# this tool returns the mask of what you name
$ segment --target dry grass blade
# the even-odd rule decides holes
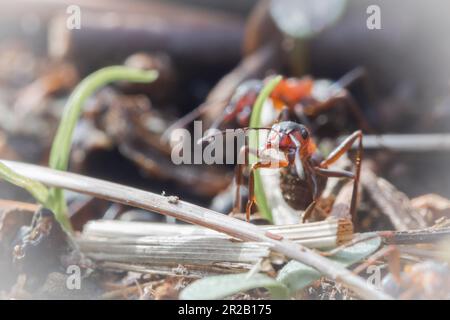
[[[210,210],[182,201],[175,202],[163,196],[137,189],[117,184],[66,172],[62,172],[39,166],[10,161],[1,161],[23,175],[53,187],[62,188],[95,196],[101,198],[153,211],[194,224],[203,226],[245,241],[264,242],[270,244],[271,249],[285,255],[290,258],[310,266],[330,278],[346,285],[362,298],[369,299],[391,299],[390,296],[380,291],[359,277],[354,275],[350,271],[305,247],[288,240],[277,240],[256,226]]]
[[[159,273],[164,274],[168,271],[176,274],[172,271],[182,264],[187,276],[199,271],[205,274],[220,274],[249,271],[262,259],[271,257],[268,245],[264,243],[242,242],[212,230],[193,225],[140,222],[132,222],[116,220],[94,220],[86,224],[82,233],[77,239],[81,250],[103,268],[107,267],[117,269],[134,271],[138,269],[145,273]],[[276,226],[261,226],[260,228],[310,248],[332,248],[353,238],[353,230],[351,222],[347,220],[331,220],[314,223],[294,225]]]
[[[95,220],[87,223],[84,227],[82,235],[83,239],[99,238],[106,239],[116,239],[121,238],[134,240],[151,238],[202,236],[227,242],[234,239],[206,228],[190,225],[156,223],[140,222],[134,222],[114,220]],[[353,226],[349,220],[340,219],[342,220],[329,220],[315,223],[275,226],[260,226],[261,230],[267,231],[310,248],[332,248],[338,246],[351,240],[353,236]]]

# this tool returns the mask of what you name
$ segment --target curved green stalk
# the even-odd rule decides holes
[[[84,103],[98,88],[114,81],[125,81],[141,83],[148,83],[154,81],[159,76],[156,70],[147,71],[121,66],[111,66],[99,70],[93,73],[81,81],[70,96],[67,103],[54,140],[50,154],[49,167],[60,170],[67,170],[69,159],[73,133],[77,122],[81,114]],[[70,230],[70,223],[67,216],[67,209],[62,189],[52,188],[50,191],[50,205],[55,214],[57,219],[66,229]]]
[[[264,87],[260,93],[253,107],[250,122],[250,128],[256,128],[261,127],[261,116],[264,103],[271,93],[279,83],[282,79],[282,76],[277,76],[269,81]],[[264,188],[262,184],[260,173],[256,171],[254,176],[255,194],[257,204],[260,212],[263,217],[271,221],[272,221],[272,216],[271,211],[269,206],[264,192]],[[249,144],[250,148],[255,149],[259,148],[258,136],[259,137],[258,131],[254,130],[250,130],[249,137]],[[251,154],[250,153],[249,158],[250,165],[254,164],[257,159],[255,155]]]

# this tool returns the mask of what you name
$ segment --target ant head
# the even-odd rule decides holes
[[[270,133],[268,138],[266,147],[270,147],[274,145],[278,147],[281,151],[285,152],[289,152],[304,148],[309,146],[310,138],[310,133],[308,129],[303,125],[295,122],[289,121],[284,121],[273,125]]]

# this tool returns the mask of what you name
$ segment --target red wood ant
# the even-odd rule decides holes
[[[269,134],[262,150],[250,150],[247,146],[240,151],[245,153],[246,161],[249,151],[261,158],[251,166],[249,180],[249,197],[246,207],[246,218],[248,222],[252,208],[256,201],[254,190],[254,174],[257,169],[264,168],[281,169],[281,178],[280,185],[284,198],[288,204],[297,210],[305,210],[303,221],[307,220],[312,213],[315,206],[325,187],[329,177],[342,177],[354,179],[353,190],[350,209],[351,216],[355,217],[357,201],[357,193],[360,175],[362,155],[362,132],[359,130],[350,135],[325,158],[318,151],[309,131],[304,125],[290,121],[283,121],[275,124],[270,128],[257,128],[261,129],[270,129]],[[356,169],[354,173],[342,170],[332,170],[327,168],[337,161],[344,153],[348,151],[357,140],[359,141],[355,164]],[[241,212],[239,188],[242,184],[243,170],[246,164],[238,164],[236,175],[236,195],[233,213]],[[277,149],[284,154],[285,160],[280,160],[263,159],[259,156],[266,154],[269,149]]]
[[[364,68],[356,68],[345,75],[340,79],[334,83],[327,80],[315,80],[309,76],[305,76],[301,78],[291,78],[283,79],[272,92],[270,96],[275,110],[280,113],[279,119],[288,120],[292,114],[298,120],[312,128],[309,119],[314,118],[326,111],[331,109],[340,104],[347,106],[358,122],[360,127],[367,131],[372,131],[366,119],[352,96],[346,88],[352,83],[365,74]],[[222,115],[213,122],[211,129],[218,129],[224,125],[228,125],[234,120],[238,127],[248,127],[253,106],[258,96],[264,85],[264,81],[258,80],[249,80],[242,83],[235,91],[229,102],[226,106]],[[206,110],[207,104],[202,105],[171,125],[164,135],[164,140],[176,128],[182,127],[195,119]]]

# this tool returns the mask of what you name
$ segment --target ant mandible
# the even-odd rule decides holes
[[[349,136],[325,158],[319,152],[312,138],[309,130],[304,125],[290,121],[280,121],[271,127],[266,141],[262,150],[252,150],[246,146],[241,150],[245,155],[248,163],[247,154],[252,153],[259,157],[271,149],[277,149],[284,155],[285,159],[281,160],[268,157],[259,160],[251,166],[248,186],[249,196],[246,208],[246,220],[249,221],[252,207],[256,202],[254,187],[254,175],[256,170],[262,168],[281,169],[281,176],[280,185],[284,198],[289,205],[297,210],[304,210],[303,221],[307,220],[311,215],[317,202],[323,191],[329,177],[346,178],[354,179],[350,210],[351,217],[355,217],[363,147],[362,142],[363,136],[360,130],[356,131]],[[359,142],[355,162],[355,172],[328,169],[328,167],[337,161],[344,153],[348,151],[357,140]],[[239,164],[236,168],[236,192],[235,203],[232,213],[241,212],[239,187],[243,184],[243,169],[248,164]]]

